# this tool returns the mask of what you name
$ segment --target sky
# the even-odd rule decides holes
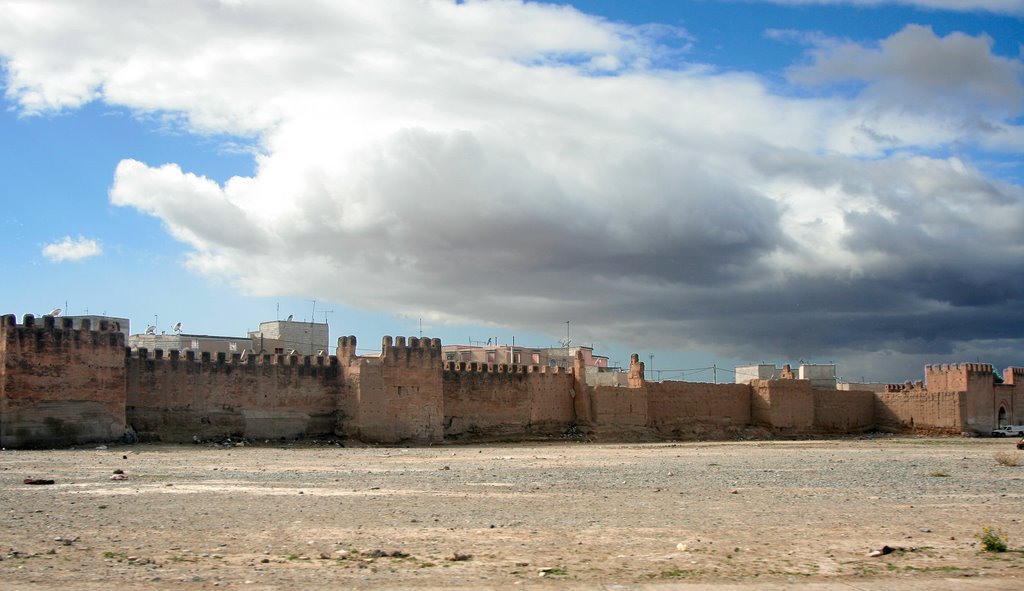
[[[287,317],[330,323],[331,339],[354,333],[364,353],[378,352],[382,335],[430,336],[454,345],[488,341],[555,347],[566,337],[623,366],[635,351],[661,379],[732,382],[731,368],[748,363],[835,363],[842,380],[895,382],[922,378],[924,364],[983,361],[999,367],[1024,365],[1024,0],[747,0],[524,2],[511,0],[221,1],[0,0],[0,232],[3,236],[0,314],[103,314],[131,318],[133,333],[151,325],[196,334],[243,335],[264,321]]]

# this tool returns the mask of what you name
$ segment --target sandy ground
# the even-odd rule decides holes
[[[1002,466],[994,457],[999,451],[1018,456],[1010,439],[883,438],[815,441],[704,442],[611,445],[565,441],[536,444],[395,448],[312,445],[227,447],[142,445],[64,450],[0,452],[0,587],[7,589],[166,589],[379,588],[728,589],[1024,589],[1024,467]],[[1008,552],[983,552],[977,536],[986,525],[1008,536]],[[54,479],[54,485],[26,485],[25,478]],[[114,470],[123,470],[127,480],[111,480]],[[868,556],[888,545],[891,554]]]

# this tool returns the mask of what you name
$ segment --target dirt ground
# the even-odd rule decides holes
[[[1010,439],[933,439],[880,437],[842,440],[601,444],[572,441],[500,445],[448,445],[418,448],[345,447],[329,444],[214,446],[133,445],[64,450],[0,452],[0,585],[5,589],[157,589],[398,588],[689,589],[1024,589],[1024,467],[1002,465],[996,454],[1022,459]],[[1008,539],[1007,552],[985,552],[979,537],[986,527]],[[53,479],[53,485],[25,485],[25,479]],[[125,480],[111,480],[115,470],[123,471]]]

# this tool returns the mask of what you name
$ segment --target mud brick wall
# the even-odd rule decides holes
[[[657,436],[685,438],[720,436],[731,430],[744,427],[750,423],[751,411],[751,387],[746,384],[712,384],[668,381],[659,383],[646,382],[648,424]]]
[[[441,346],[439,339],[427,339],[398,337],[393,340],[389,335],[383,339],[381,356],[377,358],[359,358],[349,369],[352,376],[349,383],[357,393],[357,418],[349,427],[354,431],[348,434],[366,442],[393,443],[405,442],[420,443],[440,442],[443,438],[443,400]]]
[[[223,352],[212,358],[207,352],[198,358],[189,350],[183,356],[177,351],[150,353],[142,348],[127,360],[127,420],[141,438],[177,442],[231,436],[274,440],[304,437],[333,435],[338,421],[337,414],[347,393],[340,375],[339,364],[335,357],[307,357],[276,355],[252,356],[243,361],[237,353],[228,359]]]
[[[875,424],[875,393],[868,391],[813,390],[814,418],[814,430],[823,433],[851,433],[867,431],[873,428]]]
[[[781,380],[756,380],[751,383],[752,389],[751,422],[756,425],[768,428],[780,434],[792,434],[814,432],[814,400],[812,387],[809,380],[783,379]]]
[[[72,329],[70,320],[44,316],[41,323],[31,315],[24,316],[23,324],[17,325],[14,315],[0,317],[0,431],[0,445],[7,447],[51,447],[120,439],[125,433],[125,342],[118,326],[102,322],[93,330],[89,320],[83,321],[80,329]]]
[[[501,438],[518,437],[526,435],[557,435],[565,432],[575,420],[574,403],[574,375],[559,368],[468,363],[446,363],[443,377],[444,433],[446,437]]]
[[[646,388],[595,387],[591,389],[591,422],[598,431],[607,434],[612,434],[620,431],[637,433],[642,432],[646,433],[646,428],[648,424],[648,397]]]
[[[966,392],[935,392],[927,390],[911,390],[877,393],[875,397],[875,423],[880,428],[898,431],[943,434],[957,434],[963,431],[962,411]]]

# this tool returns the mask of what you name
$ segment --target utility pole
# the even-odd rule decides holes
[[[654,378],[654,369],[653,362],[654,354],[652,353],[653,354],[649,354],[650,367],[649,369],[650,373],[650,377],[653,382]]]
[[[714,375],[713,382],[715,384],[717,384],[717,364],[713,364],[713,377]]]

